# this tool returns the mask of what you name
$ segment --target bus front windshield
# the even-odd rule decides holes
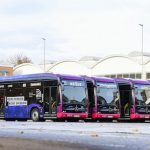
[[[86,94],[85,91],[85,85],[84,81],[80,81],[68,80],[63,80],[62,83],[63,83],[63,87],[62,96],[63,104],[80,104],[85,105]]]
[[[150,85],[137,85],[136,83],[135,88],[135,104],[138,105],[142,106],[143,105],[150,105]]]
[[[97,95],[98,105],[106,105],[110,104],[113,105],[117,105],[119,101],[118,89],[116,84],[114,83],[107,83],[97,82]]]

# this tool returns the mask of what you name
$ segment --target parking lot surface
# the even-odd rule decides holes
[[[0,149],[8,149],[14,147],[18,148],[23,150],[24,148],[29,149],[60,149],[58,148],[65,149],[92,149],[107,150],[111,149],[118,150],[129,150],[133,149],[138,150],[144,149],[146,150],[150,150],[150,141],[149,143],[150,135],[150,123],[117,123],[119,122],[110,123],[104,122],[106,123],[98,122],[100,123],[70,122],[53,122],[49,121],[45,122],[30,122],[32,121],[24,122],[12,122],[0,121]]]

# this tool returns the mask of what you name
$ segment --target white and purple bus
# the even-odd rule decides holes
[[[137,120],[144,121],[147,119],[150,119],[150,84],[147,80],[129,79],[115,79],[115,80],[117,84],[119,89],[120,101],[120,118],[123,119]]]
[[[93,120],[97,120],[110,119],[108,120],[116,119],[120,118],[119,101],[119,90],[116,83],[114,79],[102,77],[94,77],[88,78],[90,77],[85,77],[85,79],[87,83],[88,94],[89,104],[89,120],[90,118]]]
[[[34,121],[44,120],[48,118],[51,119],[84,119],[88,117],[88,111],[86,107],[87,105],[86,83],[83,77],[78,76],[62,75],[57,75],[49,73],[42,73],[40,74],[36,74],[24,75],[4,77],[0,78],[0,118],[3,118],[7,120],[24,120],[31,119]]]
[[[88,108],[88,118],[94,120],[102,120],[106,119],[113,120],[134,120],[145,121],[145,119],[150,119],[150,82],[146,80],[129,79],[125,79],[121,78],[120,79],[116,79],[101,77],[85,77],[85,79],[87,83],[89,107]]]

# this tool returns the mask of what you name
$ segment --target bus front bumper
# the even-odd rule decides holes
[[[58,113],[57,114],[57,118],[80,118],[78,119],[82,118],[80,119],[86,119],[88,117],[88,113],[68,113],[60,112]]]
[[[97,113],[93,113],[92,116],[93,119],[100,119],[111,118],[109,119],[113,118],[111,119],[116,119],[120,118],[120,114],[105,114]]]
[[[130,119],[150,119],[150,114],[130,114]]]

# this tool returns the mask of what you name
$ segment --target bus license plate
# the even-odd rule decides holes
[[[113,118],[113,116],[108,116],[108,118]]]
[[[79,117],[79,115],[74,115],[74,117]]]
[[[149,118],[149,116],[145,116],[145,118]]]

